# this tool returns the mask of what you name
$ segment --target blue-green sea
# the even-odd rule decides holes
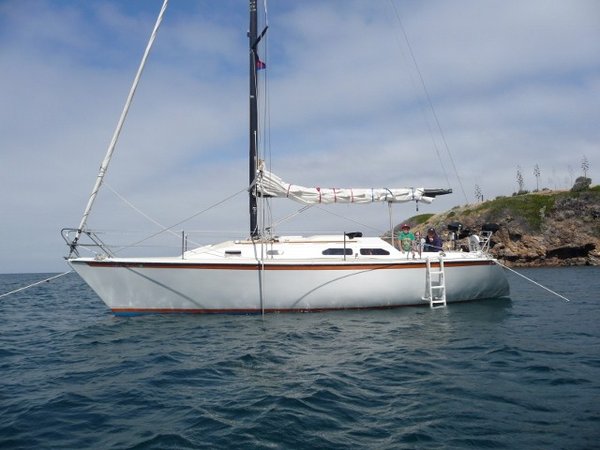
[[[527,276],[571,299],[569,303],[514,275],[509,275],[512,298],[451,305],[444,309],[414,307],[380,311],[358,311],[257,316],[232,315],[115,317],[75,273],[0,299],[0,448],[13,449],[255,449],[591,449],[600,447],[600,267],[573,268],[520,270]],[[0,275],[0,294],[50,276],[45,274]]]

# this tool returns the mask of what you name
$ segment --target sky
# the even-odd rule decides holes
[[[582,172],[582,160],[586,157],[593,185],[600,177],[600,3],[595,0],[484,0],[428,1],[402,0],[271,0],[259,27],[270,26],[259,51],[268,68],[260,73],[262,147],[270,168],[286,181],[306,186],[341,187],[407,187],[452,188],[454,193],[427,205],[387,205],[315,207],[296,217],[300,205],[274,199],[270,210],[278,235],[360,230],[373,236],[416,214],[439,212],[474,201],[477,187],[486,200],[518,191],[517,172],[522,173],[525,189],[568,189]],[[68,251],[59,230],[77,227],[163,0],[0,0],[0,273],[68,271],[64,258]],[[178,255],[182,229],[189,235],[190,245],[247,237],[248,70],[247,5],[245,0],[171,0],[88,226],[110,245],[131,244],[158,231],[161,226],[174,226],[172,235],[143,241],[141,252]]]

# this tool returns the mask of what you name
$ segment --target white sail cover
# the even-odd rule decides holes
[[[418,201],[429,203],[433,201],[433,197],[426,197],[424,188],[325,188],[317,187],[311,188],[287,183],[271,172],[263,170],[258,174],[257,188],[260,195],[279,198],[286,197],[301,203],[308,204],[353,203],[392,202],[397,203],[401,202]]]

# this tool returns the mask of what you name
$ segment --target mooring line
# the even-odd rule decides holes
[[[548,288],[537,282],[518,272],[512,269],[496,260],[494,260],[495,263],[502,267],[523,278],[532,283],[553,294],[567,301],[568,302],[570,302],[570,300],[564,296]]]
[[[73,269],[68,271],[48,278],[34,283],[24,287],[19,288],[14,290],[0,295],[0,298],[2,298],[10,295],[30,288],[43,283],[46,282],[53,280],[73,272]]]

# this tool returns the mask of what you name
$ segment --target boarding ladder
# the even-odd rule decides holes
[[[446,307],[446,293],[445,278],[444,261],[441,255],[438,260],[439,262],[439,270],[432,270],[430,257],[426,259],[426,280],[425,295],[422,299],[425,301],[429,301],[431,308]]]

